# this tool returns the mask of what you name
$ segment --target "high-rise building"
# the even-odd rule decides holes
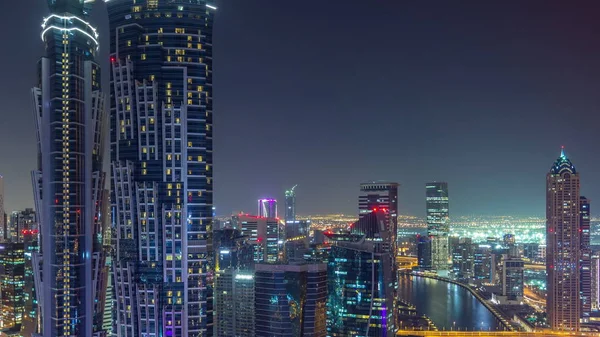
[[[524,286],[524,263],[522,259],[514,257],[507,257],[502,259],[502,279],[501,283],[502,289],[502,295],[509,301],[521,302],[523,298]]]
[[[243,236],[247,237],[249,244],[254,247],[254,262],[272,262],[278,262],[281,249],[280,241],[284,238],[280,231],[279,222],[277,219],[273,218],[260,217],[248,215],[237,215],[232,219],[239,227]]]
[[[579,261],[580,265],[580,287],[581,309],[582,321],[586,323],[590,321],[591,307],[591,288],[592,284],[591,275],[591,257],[592,253],[590,244],[590,200],[581,195],[580,200],[580,228],[579,232],[580,238],[580,257]]]
[[[15,211],[11,213],[10,220],[10,224],[7,237],[9,241],[16,242],[23,242],[25,234],[30,234],[34,230],[36,234],[39,230],[39,227],[36,218],[35,212],[32,208],[28,208],[22,211]]]
[[[111,95],[110,108],[112,189],[111,200],[114,213],[116,246],[113,264],[116,305],[116,332],[119,337],[208,336],[213,335],[213,251],[211,247],[213,208],[213,159],[212,28],[216,8],[211,0],[155,0],[149,1],[111,0],[107,2],[110,30]]]
[[[427,231],[431,241],[432,268],[442,272],[449,269],[450,260],[450,249],[448,240],[449,230],[449,211],[448,184],[444,182],[435,182],[426,184],[426,203],[427,225]]]
[[[4,207],[4,182],[3,177],[4,176],[0,175],[0,230],[2,230],[2,235],[1,237],[5,240],[9,239],[8,238],[7,217]]]
[[[492,264],[492,251],[490,245],[480,245],[475,249],[474,258],[474,275],[475,279],[480,280],[490,280],[492,276],[491,277],[493,267]]]
[[[258,202],[258,216],[261,217],[272,218],[276,218],[278,217],[277,208],[277,203],[276,199],[259,199]]]
[[[25,311],[25,300],[24,296],[25,282],[25,266],[24,243],[5,243],[0,245],[0,286],[1,312],[0,329],[5,330],[11,329],[20,330]]]
[[[214,316],[215,324],[215,328],[214,332],[216,337],[227,337],[231,336],[242,337],[255,337],[255,287],[254,272],[249,270],[241,270],[233,268],[226,269],[217,271],[215,278],[215,312]]]
[[[453,277],[459,280],[469,282],[474,276],[474,247],[471,238],[457,238],[454,237],[450,238],[452,254],[452,267]]]
[[[417,249],[418,265],[420,269],[427,270],[431,270],[431,239],[427,236],[423,236],[419,235],[417,238]]]
[[[600,310],[600,254],[596,250],[591,256],[590,270],[591,272],[591,289],[590,293],[591,309],[592,311],[596,311]]]
[[[287,222],[296,220],[296,194],[295,190],[297,186],[298,185],[294,185],[291,189],[286,191],[285,194],[285,221]]]
[[[32,175],[36,213],[40,215],[42,270],[34,266],[35,276],[43,286],[36,293],[42,309],[43,333],[44,337],[63,336],[78,336],[89,337],[101,331],[105,277],[103,266],[104,256],[102,248],[102,213],[105,175],[103,171],[104,105],[105,97],[100,90],[100,69],[94,58],[98,49],[98,32],[88,21],[94,0],[48,0],[50,15],[43,20],[41,37],[45,46],[45,56],[38,62],[38,84],[32,91],[37,132],[38,150],[38,169]]]
[[[22,328],[23,335],[27,336],[31,333],[36,333],[40,331],[39,327],[41,322],[39,313],[40,311],[39,304],[37,300],[37,293],[41,290],[36,288],[35,283],[34,273],[33,256],[39,254],[39,233],[37,229],[33,229],[23,233],[23,242],[25,264],[24,267],[24,312]]]
[[[351,335],[370,336],[393,336],[397,326],[396,293],[397,276],[396,269],[392,267],[395,260],[395,255],[386,244],[396,232],[390,231],[386,225],[388,217],[385,210],[377,209],[361,217],[352,227],[357,228],[373,228],[366,231],[372,235],[363,234],[359,231],[344,235],[340,234],[326,233],[331,240],[332,246],[329,255],[327,270],[328,295],[327,304],[327,336],[347,336]]]
[[[293,221],[286,221],[285,230],[284,253],[286,261],[290,262],[293,261],[301,261],[304,259],[304,255],[308,250],[310,242],[310,238],[309,233],[311,224],[310,220],[297,220]]]
[[[319,263],[312,264],[305,263],[301,264],[257,264],[255,274],[255,336],[262,337],[286,336],[295,337],[323,337],[327,336],[326,327],[327,275],[327,265]]]
[[[552,329],[557,330],[575,331],[579,330],[581,313],[580,286],[580,233],[580,185],[579,174],[572,163],[567,157],[563,150],[547,175],[546,211],[547,225],[546,237],[547,247],[547,259],[546,263],[547,277],[547,302],[548,322]]]
[[[386,228],[391,234],[390,239],[392,244],[391,249],[395,251],[397,243],[397,231],[398,201],[398,190],[399,184],[394,182],[374,182],[370,183],[364,183],[360,185],[359,204],[359,218],[376,210],[385,210]]]

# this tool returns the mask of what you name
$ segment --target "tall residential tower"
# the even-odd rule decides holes
[[[548,321],[552,329],[557,330],[575,331],[579,330],[581,306],[580,297],[580,201],[580,185],[579,174],[563,150],[547,175],[546,207],[547,229],[546,233],[547,249],[546,260],[547,280],[547,303]]]
[[[286,222],[291,221],[295,221],[296,219],[296,194],[295,190],[297,186],[298,185],[294,185],[291,189],[286,191],[285,194],[285,220]]]
[[[76,336],[89,337],[100,334],[106,281],[102,243],[102,228],[103,200],[105,175],[102,168],[104,109],[105,97],[100,91],[100,69],[94,58],[98,48],[98,35],[95,28],[88,22],[90,11],[95,0],[48,0],[50,14],[42,22],[41,38],[45,46],[45,56],[38,62],[38,86],[32,90],[38,142],[38,170],[33,172],[34,198],[40,221],[41,237],[41,257],[35,257],[34,271],[39,291],[35,292],[41,307],[43,337]]]
[[[110,104],[112,190],[111,198],[115,227],[115,257],[113,261],[116,305],[116,332],[119,337],[211,336],[213,331],[213,262],[212,245],[213,177],[212,27],[216,8],[210,0],[111,0],[107,2],[110,26],[111,97]]]
[[[427,231],[430,238],[431,246],[431,268],[442,272],[449,269],[451,263],[449,241],[448,237],[449,233],[449,211],[448,184],[444,182],[436,182],[426,184],[426,203],[427,225]]]

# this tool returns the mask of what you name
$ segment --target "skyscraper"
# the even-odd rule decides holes
[[[449,211],[448,188],[448,184],[444,182],[435,182],[426,184],[426,201],[427,227],[428,235],[431,240],[431,248],[432,268],[442,272],[449,269],[450,251],[448,239],[449,231]]]
[[[327,336],[393,336],[396,328],[397,309],[396,311],[397,277],[396,268],[394,268],[395,255],[389,248],[387,243],[394,234],[387,229],[388,216],[386,210],[374,210],[364,215],[352,226],[353,232],[345,235],[341,234],[325,233],[330,237],[332,245],[329,255],[327,270],[328,295],[327,304]],[[369,227],[373,228],[365,232],[372,234],[363,234],[362,230],[354,231],[355,227],[364,229]]]
[[[259,199],[258,202],[258,216],[263,217],[272,218],[276,218],[278,217],[277,210],[277,201],[274,199]]]
[[[583,196],[580,196],[580,228],[579,232],[580,236],[580,288],[581,308],[582,322],[589,322],[591,310],[591,289],[592,285],[591,274],[591,257],[592,253],[590,243],[590,200]]]
[[[295,188],[298,186],[296,185],[291,188],[291,189],[286,191],[285,194],[285,220],[286,222],[291,221],[295,221],[296,219],[296,195]]]
[[[4,240],[8,240],[7,221],[6,213],[4,207],[4,185],[3,176],[0,175],[0,230],[2,230],[2,237]]]
[[[24,235],[32,231],[38,232],[39,230],[35,212],[30,207],[22,211],[15,211],[11,213],[9,230],[8,231],[7,239],[13,242],[24,242]]]
[[[98,35],[95,28],[87,21],[94,0],[48,0],[50,15],[43,20],[41,38],[45,45],[45,55],[38,64],[38,86],[32,90],[37,131],[38,149],[38,171],[33,172],[34,196],[36,211],[40,216],[41,229],[42,269],[33,266],[38,271],[35,276],[43,286],[37,295],[42,308],[43,335],[47,337],[60,336],[81,336],[90,337],[101,330],[104,277],[103,262],[101,217],[102,213],[105,175],[102,169],[104,109],[105,96],[100,92],[100,69],[94,58],[98,48]]]
[[[116,255],[113,263],[116,303],[116,331],[119,337],[148,336],[208,336],[213,334],[213,271],[211,246],[213,206],[213,169],[212,30],[215,8],[210,0],[151,0],[147,1],[111,0],[107,2],[110,25],[111,99],[110,121],[111,131],[112,192],[111,199],[115,217]]]
[[[580,290],[580,233],[580,187],[579,174],[563,150],[547,175],[546,211],[547,225],[546,237],[547,245],[547,255],[546,268],[548,277],[547,286],[547,302],[548,322],[553,330],[579,331],[579,320],[581,315]]]
[[[20,330],[23,320],[25,309],[24,287],[25,285],[25,268],[24,247],[24,243],[6,243],[0,245],[0,283],[1,315],[0,325],[1,330],[10,329]]]
[[[302,337],[326,337],[327,266],[328,265],[320,263],[304,263],[302,264],[257,264],[255,274],[255,318],[256,322],[255,337],[275,337],[279,336]]]
[[[220,337],[227,337],[231,336],[242,337],[255,337],[255,283],[253,271],[228,268],[227,269],[218,271],[215,276],[215,336]]]
[[[281,234],[278,220],[274,218],[270,218],[245,215],[238,215],[240,216],[235,216],[233,222],[237,223],[243,236],[247,237],[249,244],[254,247],[254,262],[276,262],[279,260],[280,246],[279,242],[283,237],[282,232]]]

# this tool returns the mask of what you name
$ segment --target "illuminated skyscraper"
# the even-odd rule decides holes
[[[0,245],[0,287],[1,309],[1,330],[14,329],[19,330],[23,321],[25,306],[24,288],[25,284],[25,268],[24,247],[24,243],[6,243]]]
[[[436,182],[426,184],[426,204],[428,235],[431,240],[431,249],[432,269],[440,271],[445,271],[449,269],[450,257],[450,250],[448,238],[449,232],[449,211],[448,184],[444,182]]]
[[[30,207],[22,211],[15,211],[11,213],[10,220],[10,224],[8,232],[8,240],[15,242],[23,242],[25,234],[29,233],[34,230],[37,232],[39,229],[37,221],[35,212]]]
[[[4,207],[4,185],[3,176],[0,175],[0,230],[2,230],[2,237],[5,241],[6,240],[8,239],[7,218],[6,213]]]
[[[592,253],[590,245],[590,200],[581,195],[580,200],[580,258],[580,287],[581,309],[582,318],[583,322],[589,322],[591,310],[591,289],[592,285],[591,274],[591,257]]]
[[[103,200],[105,176],[103,169],[104,104],[105,97],[100,90],[100,69],[94,58],[98,48],[98,35],[95,28],[87,21],[94,0],[48,0],[50,15],[42,21],[41,38],[45,45],[45,56],[38,62],[38,86],[32,90],[38,142],[38,170],[33,173],[34,199],[41,226],[41,265],[34,263],[36,283],[42,285],[36,293],[42,309],[43,331],[44,337],[65,336],[76,336],[89,337],[100,332],[105,290],[104,255],[102,249],[102,228]]]
[[[326,337],[327,268],[327,264],[318,263],[312,264],[304,263],[302,264],[256,264],[255,276],[255,337],[277,337],[281,336],[298,337]]]
[[[279,222],[277,219],[245,215],[234,216],[234,220],[238,225],[242,235],[248,238],[248,243],[253,246],[255,262],[269,262],[273,263],[278,261],[281,248],[282,248],[279,242],[284,238],[280,231]]]
[[[580,187],[579,174],[563,150],[547,175],[547,197],[546,206],[547,229],[546,233],[547,249],[547,259],[546,263],[547,275],[547,303],[548,321],[552,329],[559,330],[575,331],[579,329],[581,313],[580,286],[580,222]]]
[[[277,201],[274,199],[259,199],[258,202],[258,216],[263,217],[272,218],[276,218],[278,217],[277,210]]]
[[[353,232],[345,235],[328,233],[332,245],[329,255],[327,270],[328,295],[327,304],[327,336],[394,336],[397,315],[395,306],[397,289],[392,285],[397,284],[397,278],[396,269],[392,267],[395,256],[388,248],[387,242],[393,234],[386,229],[387,215],[385,210],[379,210],[364,215],[352,226]],[[355,228],[370,228],[365,235],[362,230],[354,231]]]
[[[149,1],[109,0],[107,4],[110,25],[111,99],[110,122],[111,132],[112,205],[114,209],[116,248],[113,264],[116,305],[116,332],[119,337],[208,336],[213,335],[213,252],[211,248],[213,207],[213,98],[212,89],[213,53],[212,28],[216,8],[211,0],[153,0]]]
[[[296,197],[295,188],[298,186],[296,185],[291,188],[291,189],[286,191],[285,194],[285,220],[286,222],[291,221],[295,221],[296,219]]]

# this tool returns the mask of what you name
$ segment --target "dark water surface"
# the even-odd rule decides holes
[[[463,329],[474,330],[503,330],[502,327],[496,320],[492,313],[467,290],[457,285],[437,280],[422,277],[414,276],[401,275],[399,279],[399,298],[408,301],[414,305],[420,315],[427,315],[433,322],[439,330]]]

